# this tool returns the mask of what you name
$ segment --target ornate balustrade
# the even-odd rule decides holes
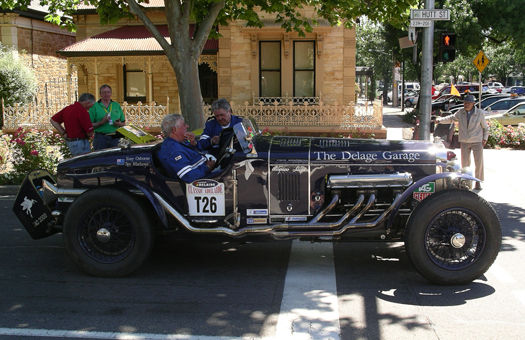
[[[232,104],[232,110],[237,115],[254,118],[260,127],[280,127],[309,128],[313,131],[317,128],[323,129],[340,130],[367,129],[380,129],[382,125],[382,103],[378,100],[372,104],[358,105],[351,103],[348,105],[325,105],[321,102],[314,105],[310,105],[306,102],[301,105],[294,105],[292,101],[287,105],[282,105],[278,102],[275,102],[271,105],[265,105],[261,102],[257,105],[248,105],[248,103],[241,105]]]
[[[232,103],[232,109],[235,115],[254,118],[260,128],[287,129],[294,129],[300,131],[340,131],[360,129],[380,129],[382,125],[382,106],[381,101],[376,101],[372,104],[358,105],[352,103],[345,105],[326,105],[321,102],[310,106],[306,101],[301,105],[294,105],[292,101],[287,105],[281,105],[278,101],[271,105],[264,105],[261,101],[258,105],[240,104]],[[2,106],[4,130],[13,130],[19,127],[26,127],[40,129],[47,129],[51,128],[49,121],[51,117],[63,107],[30,104],[28,105]],[[130,105],[124,102],[122,106],[127,123],[142,127],[158,129],[164,115],[169,114],[169,105],[163,106],[155,103]],[[207,104],[204,108],[206,115],[211,115],[211,107]]]

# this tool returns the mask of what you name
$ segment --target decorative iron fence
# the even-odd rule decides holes
[[[64,106],[54,105],[48,106],[44,104],[38,105],[34,104],[22,105],[16,104],[13,106],[4,106],[2,101],[3,125],[3,130],[13,130],[19,127],[24,127],[38,129],[51,129],[50,118],[57,112],[61,110]],[[138,103],[135,105],[130,105],[124,102],[122,107],[127,123],[143,127],[151,127],[155,128],[159,127],[163,117],[169,112],[169,106],[158,105],[154,102],[147,104]]]
[[[301,105],[281,105],[277,102],[271,105],[255,105],[231,103],[233,112],[237,115],[254,118],[260,128],[279,128],[286,127],[316,129],[330,128],[340,130],[369,129],[377,129],[382,127],[382,102],[378,100],[371,104],[357,105],[353,103],[346,105],[325,105],[321,102],[316,105],[309,105],[305,103]],[[2,102],[3,122],[3,129],[11,130],[20,127],[27,127],[39,129],[51,129],[49,119],[64,106],[55,105],[49,106],[32,104],[26,105],[4,106]],[[163,117],[169,112],[169,104],[164,106],[155,103],[130,105],[124,102],[122,106],[127,123],[146,128],[159,128]],[[205,105],[204,109],[205,115],[211,115],[211,105]]]
[[[311,128],[330,128],[344,130],[350,130],[358,128],[363,129],[374,129],[381,128],[382,124],[382,102],[378,100],[371,104],[357,105],[353,102],[348,105],[326,105],[321,102],[310,106],[306,101],[301,105],[296,105],[292,102],[282,106],[279,102],[275,102],[271,105],[265,105],[261,102],[257,105],[248,105],[248,103],[241,105],[232,104],[232,109],[236,115],[254,118],[259,127],[280,127]]]

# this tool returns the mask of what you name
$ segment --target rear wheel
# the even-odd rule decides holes
[[[482,198],[471,192],[464,190],[446,190],[433,195],[425,199],[415,210],[409,219],[405,236],[405,243],[408,255],[416,270],[431,282],[439,284],[463,284],[471,282],[481,276],[495,260],[501,245],[501,230],[499,220],[492,206]]]
[[[128,275],[137,269],[148,256],[152,246],[152,230],[149,218],[139,203],[129,194],[119,190],[103,188],[88,191],[77,199],[68,210],[64,222],[64,237],[66,250],[75,264],[88,274],[106,277],[116,277]]]

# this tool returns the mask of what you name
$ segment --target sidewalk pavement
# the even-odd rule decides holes
[[[410,124],[403,121],[403,117],[407,112],[407,110],[413,110],[411,109],[406,109],[402,112],[400,107],[394,107],[390,105],[384,105],[383,108],[383,125],[387,130],[387,139],[392,140],[412,139],[413,129],[413,124]]]

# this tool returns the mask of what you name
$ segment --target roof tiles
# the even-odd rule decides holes
[[[113,55],[132,54],[140,55],[143,54],[163,54],[164,52],[159,44],[145,26],[125,26],[105,32],[75,43],[59,51],[59,53],[65,56]],[[218,51],[218,40],[214,39],[208,39],[204,47],[204,51]],[[166,39],[170,44],[170,41],[167,25],[156,26],[159,31]],[[193,25],[190,29],[190,34],[193,30]]]

